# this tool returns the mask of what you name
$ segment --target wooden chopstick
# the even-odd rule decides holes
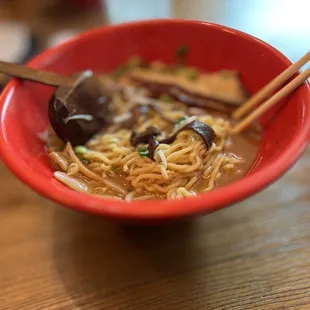
[[[242,120],[237,123],[234,127],[230,128],[230,133],[233,134],[237,134],[239,133],[249,126],[252,122],[258,118],[265,112],[290,93],[304,82],[310,77],[310,68],[305,71],[299,75],[292,81],[270,98],[258,107],[251,113]]]
[[[272,92],[279,88],[285,82],[290,78],[310,60],[310,51],[305,55],[298,61],[292,65],[275,78],[254,95],[246,102],[232,113],[232,117],[236,120],[238,120],[248,112],[252,108],[272,94]]]

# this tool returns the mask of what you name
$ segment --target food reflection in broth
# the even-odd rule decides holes
[[[211,73],[200,71],[196,68],[181,65],[169,66],[157,61],[147,64],[142,63],[137,57],[111,73],[102,75],[102,83],[112,91],[113,121],[84,145],[73,146],[69,143],[65,144],[59,140],[55,134],[51,132],[48,141],[49,153],[56,169],[55,178],[73,190],[127,201],[149,199],[177,199],[196,195],[230,183],[241,178],[249,171],[256,157],[260,140],[260,131],[253,127],[243,134],[236,136],[228,136],[228,129],[230,125],[229,114],[248,97],[237,72],[227,70]]]

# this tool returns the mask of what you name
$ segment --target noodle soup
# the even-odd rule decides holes
[[[140,59],[135,58],[111,73],[102,75],[101,82],[112,91],[113,123],[104,128],[84,145],[73,145],[61,142],[54,133],[50,134],[48,146],[50,157],[56,169],[55,178],[73,190],[123,200],[164,199],[175,199],[193,196],[228,184],[243,177],[248,172],[255,160],[260,141],[260,132],[256,125],[243,134],[236,136],[229,136],[228,131],[230,125],[229,114],[247,99],[247,94],[240,80],[237,72],[228,70],[212,73],[202,72],[195,68],[182,65],[169,66],[157,61],[147,64],[142,63]]]

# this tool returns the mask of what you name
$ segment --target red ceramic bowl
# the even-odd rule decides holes
[[[247,176],[233,184],[193,198],[176,200],[120,202],[75,192],[67,188],[53,178],[53,171],[42,141],[38,137],[38,133],[48,127],[47,104],[54,89],[33,83],[14,80],[5,88],[0,100],[1,129],[0,138],[0,152],[3,160],[16,176],[39,193],[70,208],[121,219],[142,220],[151,220],[168,219],[211,212],[232,204],[253,194],[267,186],[287,171],[296,161],[306,148],[310,125],[310,96],[309,85],[304,85],[288,98],[266,114],[260,121],[265,129],[259,153],[255,164]],[[181,44],[187,44],[190,49],[188,63],[210,71],[226,68],[239,70],[249,92],[254,93],[291,64],[290,60],[269,45],[247,34],[218,25],[195,21],[165,20],[152,20],[105,27],[86,33],[64,44],[48,50],[29,63],[31,67],[51,70],[66,75],[89,68],[99,72],[112,69],[134,55],[139,55],[149,61],[158,59],[168,63],[175,63],[175,51]]]

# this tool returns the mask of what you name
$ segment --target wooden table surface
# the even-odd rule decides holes
[[[130,310],[189,309],[243,310],[248,309],[270,310],[275,309],[310,309],[310,149],[308,149],[299,162],[280,180],[259,194],[237,205],[198,219],[157,227],[135,227],[125,226],[96,217],[70,211],[39,196],[22,184],[0,162],[0,310],[13,309],[31,310],[54,309],[126,309]],[[304,41],[291,33],[291,41],[280,40],[276,30],[260,33],[261,28],[251,27],[253,33],[280,47],[291,57],[296,59],[306,52]],[[226,24],[234,26],[235,19]],[[255,1],[256,5],[267,1]],[[194,0],[196,4],[202,1]],[[242,22],[240,28],[244,30]]]
[[[20,183],[4,166],[0,164],[0,309],[40,310],[45,309],[153,309],[215,309],[219,310],[248,309],[310,309],[310,149],[284,178],[254,197],[234,206],[198,219],[159,227],[127,227],[96,217],[69,211],[39,196]]]

